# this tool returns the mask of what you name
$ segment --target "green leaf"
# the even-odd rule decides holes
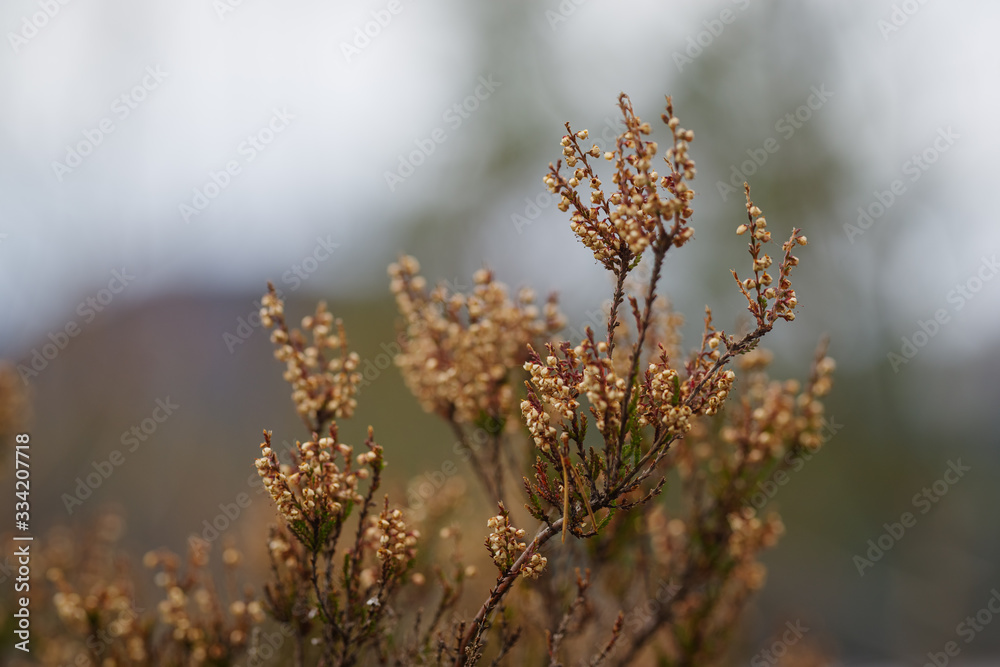
[[[642,257],[642,252],[641,254],[636,255],[632,262],[628,265],[627,271],[631,271],[637,267],[641,261]]]
[[[536,519],[540,521],[545,520],[545,514],[541,507],[538,497],[531,488],[530,484],[525,484],[525,486],[528,491],[530,506],[526,506],[530,514]]]
[[[325,521],[321,524],[316,539],[315,551],[321,549],[324,544],[338,521],[334,519]]]
[[[293,534],[310,552],[314,550],[313,547],[312,532],[309,525],[305,520],[298,519],[289,522],[289,528]]]
[[[633,416],[630,425],[629,435],[631,447],[632,463],[633,467],[637,466],[641,458],[643,437],[642,434],[642,429],[637,416]]]
[[[342,568],[343,585],[345,589],[350,590],[351,588],[351,579],[350,575],[351,565],[351,553],[349,552],[344,554],[343,558],[344,562]]]
[[[631,441],[624,444],[622,450],[621,460],[619,464],[619,473],[623,473],[627,470],[628,462],[632,457],[633,455],[634,446]]]
[[[638,409],[639,397],[639,391],[637,390],[634,395],[628,409],[628,431],[628,441],[623,444],[620,468],[620,472],[625,470],[625,469],[630,458],[633,466],[637,464],[641,457],[642,444],[643,440],[642,428],[639,421]]]

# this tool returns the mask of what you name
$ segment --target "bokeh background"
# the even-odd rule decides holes
[[[396,336],[385,268],[401,251],[418,256],[429,277],[468,286],[472,271],[488,264],[506,283],[559,292],[570,323],[580,328],[609,291],[608,281],[545,192],[541,177],[557,156],[565,120],[599,141],[617,127],[616,96],[627,91],[640,115],[654,122],[668,93],[684,126],[694,130],[696,241],[671,257],[662,282],[694,334],[706,303],[726,329],[740,325],[744,308],[727,269],[745,266],[744,244],[732,234],[744,214],[742,196],[727,185],[747,178],[777,237],[801,226],[811,239],[797,274],[800,316],[770,336],[779,375],[802,376],[819,336],[829,333],[839,372],[827,406],[835,431],[823,450],[775,494],[789,533],[768,556],[769,584],[747,612],[743,641],[748,661],[787,621],[798,620],[843,665],[910,665],[958,639],[963,664],[994,664],[1000,653],[1000,618],[963,642],[956,626],[982,608],[999,585],[1000,293],[996,176],[1000,6],[981,0],[713,0],[706,2],[506,0],[496,3],[272,0],[82,1],[7,0],[0,9],[0,337],[0,356],[20,364],[33,406],[33,520],[39,534],[58,524],[82,525],[105,505],[124,507],[130,549],[183,545],[244,491],[254,498],[224,535],[244,547],[251,567],[264,558],[260,539],[275,514],[248,483],[262,427],[283,441],[303,437],[265,334],[249,320],[268,279],[285,291],[292,314],[304,314],[321,298],[342,318],[370,376],[357,417],[343,427],[345,440],[357,442],[371,422],[387,452],[398,492],[454,458],[450,433],[418,407],[385,357]],[[64,497],[116,448],[126,459],[83,503],[68,510]],[[917,522],[861,575],[856,560],[907,510]],[[121,435],[151,417],[159,399],[179,406],[131,453]],[[913,498],[958,462],[970,469],[923,513]],[[487,512],[469,475],[470,506]],[[35,358],[48,343],[60,347],[52,359]]]

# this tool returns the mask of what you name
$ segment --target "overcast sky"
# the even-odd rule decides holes
[[[383,264],[397,248],[387,241],[439,187],[441,170],[459,160],[473,161],[479,136],[490,131],[474,118],[446,114],[455,104],[512,90],[531,91],[538,81],[503,81],[489,85],[490,61],[471,57],[483,26],[479,15],[458,3],[406,1],[357,3],[187,0],[167,2],[9,0],[0,7],[0,90],[0,296],[7,308],[0,325],[0,348],[17,354],[71,318],[78,304],[124,269],[137,277],[120,299],[139,300],[174,289],[205,292],[257,292],[263,275],[280,275],[312,254],[324,238],[341,252],[325,286],[346,295],[385,289]],[[1000,45],[993,34],[999,7],[986,1],[926,2],[890,32],[893,2],[811,2],[827,19],[838,46],[828,85],[839,98],[823,125],[855,154],[857,171],[869,185],[838,203],[840,223],[851,222],[904,172],[909,157],[933,146],[939,131],[957,136],[929,169],[935,177],[908,181],[907,219],[875,224],[852,244],[846,232],[822,251],[835,254],[903,332],[942,307],[962,320],[961,333],[945,336],[935,355],[975,354],[1000,332],[1000,280],[984,286],[973,307],[958,313],[948,291],[977,273],[982,258],[1000,250],[994,195],[998,141],[996,72],[1000,70]],[[509,48],[536,53],[547,80],[564,76],[582,81],[568,93],[584,120],[606,118],[618,90],[648,89],[630,43],[649,43],[648,66],[667,79],[678,76],[675,54],[716,19],[759,10],[751,0],[698,2],[533,2],[534,25]],[[483,214],[504,222],[482,240],[481,254],[499,263],[521,261],[525,282],[544,281],[552,263],[525,261],[524,238],[510,232],[508,207]],[[438,127],[444,139],[414,174],[390,190],[384,175]],[[624,41],[612,33],[623,15],[640,16]],[[507,206],[539,193],[538,183],[506,198]],[[372,20],[383,22],[369,39],[358,36]],[[702,196],[715,196],[711,182],[700,183]],[[764,119],[759,136],[767,136],[772,120]]]

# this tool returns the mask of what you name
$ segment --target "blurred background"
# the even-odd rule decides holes
[[[359,443],[369,422],[385,448],[399,494],[454,458],[451,433],[412,400],[388,359],[397,334],[385,266],[403,251],[417,256],[429,277],[468,287],[472,272],[486,264],[507,284],[559,292],[569,322],[579,330],[611,291],[603,271],[577,242],[541,182],[568,120],[605,148],[618,127],[617,94],[628,92],[640,117],[656,122],[669,93],[684,127],[695,130],[695,242],[669,259],[663,281],[693,341],[706,303],[726,330],[738,327],[746,310],[727,269],[746,267],[745,245],[732,234],[745,215],[740,184],[747,179],[777,238],[800,226],[810,239],[796,277],[800,316],[768,338],[781,376],[803,377],[817,339],[829,333],[839,372],[828,405],[832,436],[818,455],[774,494],[789,533],[767,557],[769,583],[747,612],[744,643],[750,657],[789,621],[799,620],[842,665],[918,665],[953,640],[968,663],[994,664],[1000,653],[1000,622],[982,624],[967,644],[957,625],[984,608],[999,585],[1000,360],[1000,232],[995,207],[1000,45],[995,38],[1000,6],[980,0],[619,2],[552,0],[498,2],[187,0],[164,2],[7,0],[0,9],[0,301],[0,356],[16,363],[32,400],[33,520],[39,533],[58,524],[82,525],[104,505],[124,506],[131,549],[179,549],[243,492],[253,499],[224,533],[243,547],[251,566],[262,564],[261,538],[275,513],[250,484],[261,428],[273,429],[277,441],[305,437],[254,311],[268,279],[283,291],[296,318],[322,299],[344,320],[367,377],[357,417],[344,425],[344,440]],[[125,460],[79,504],[65,500],[117,449]],[[883,536],[905,511],[917,518],[901,538]]]

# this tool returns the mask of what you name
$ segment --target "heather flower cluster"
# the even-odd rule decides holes
[[[532,290],[523,289],[512,299],[505,285],[495,280],[493,273],[483,268],[474,274],[472,294],[453,293],[444,284],[428,291],[426,280],[418,274],[420,267],[415,258],[404,256],[389,267],[391,285],[405,329],[405,343],[396,361],[409,388],[426,410],[461,423],[474,423],[483,415],[499,416],[508,414],[514,402],[516,386],[509,381],[509,370],[522,364],[527,355],[527,345],[548,333],[561,329],[565,325],[552,298],[539,309]]]
[[[591,162],[602,156],[597,144],[587,149],[580,143],[589,137],[587,129],[574,133],[567,122],[567,134],[560,140],[566,166],[573,170],[568,179],[562,174],[558,165],[551,167],[544,180],[550,191],[560,196],[559,209],[565,211],[572,209],[571,228],[584,244],[607,269],[616,273],[625,269],[634,258],[641,257],[646,249],[666,240],[679,247],[692,238],[695,231],[685,225],[693,212],[689,205],[695,194],[687,184],[696,174],[695,164],[688,153],[694,133],[681,127],[669,99],[663,119],[672,133],[672,145],[665,153],[668,172],[661,176],[654,165],[658,154],[658,143],[647,138],[653,129],[635,114],[628,96],[622,94],[618,100],[626,129],[618,139],[614,151],[604,152],[603,158],[615,167],[610,181],[615,190],[609,195],[605,194],[602,181]],[[579,193],[581,182],[589,188],[589,195],[583,196]],[[668,232],[663,223],[673,220],[673,226]]]
[[[284,315],[284,303],[278,296],[273,285],[269,284],[269,292],[262,297],[261,318],[265,327],[275,328],[270,337],[276,347],[274,356],[286,364],[284,379],[292,386],[292,398],[298,412],[311,431],[322,432],[324,424],[330,420],[352,417],[357,404],[355,396],[362,377],[357,371],[361,357],[347,349],[347,340],[342,321],[336,319],[327,311],[324,303],[319,303],[314,314],[302,319],[302,329],[311,335],[311,342],[301,330],[289,330]]]
[[[571,427],[567,425],[567,420],[573,420],[580,405],[578,400],[583,374],[579,368],[579,354],[567,345],[563,349],[563,360],[557,356],[558,352],[553,346],[548,345],[548,355],[543,361],[533,348],[524,368],[529,374],[528,397],[520,403],[522,415],[536,446],[544,452],[551,452],[558,435],[561,439]],[[560,428],[552,426],[553,418]]]
[[[260,602],[249,597],[232,601],[229,606],[227,619],[211,586],[181,570],[179,558],[168,552],[147,553],[143,560],[146,567],[160,569],[154,581],[166,592],[166,597],[157,606],[161,623],[169,629],[173,640],[190,647],[192,662],[198,664],[224,661],[249,644],[251,627],[264,621],[263,607]],[[190,545],[188,564],[198,572],[208,566],[209,543],[194,538]],[[223,562],[227,569],[234,569],[243,557],[236,549],[230,547],[223,551]]]
[[[293,525],[300,521],[315,526],[321,526],[340,517],[345,512],[345,506],[365,501],[358,489],[359,481],[368,479],[372,469],[381,469],[381,449],[376,445],[374,450],[358,456],[358,464],[370,466],[352,470],[353,447],[342,443],[335,443],[335,437],[326,437],[297,444],[291,455],[291,464],[281,464],[276,453],[271,446],[271,434],[265,431],[260,456],[255,462],[259,475],[282,516]],[[339,454],[341,464],[336,463]]]
[[[567,165],[578,169],[568,181],[560,176],[561,163],[551,167],[545,182],[563,196],[562,205],[574,207],[572,228],[615,278],[616,286],[605,340],[598,341],[591,330],[579,345],[549,346],[545,361],[534,351],[525,366],[530,375],[528,395],[521,405],[523,418],[540,451],[534,483],[527,485],[535,517],[550,522],[547,504],[564,516],[563,532],[576,530],[566,515],[574,495],[580,507],[596,527],[593,504],[612,505],[615,498],[636,488],[653,473],[672,441],[690,431],[693,416],[716,414],[728,396],[736,375],[723,367],[731,358],[751,347],[773,322],[768,322],[740,342],[715,330],[708,311],[701,348],[682,365],[669,356],[676,348],[670,334],[654,358],[642,361],[653,340],[657,280],[668,248],[682,245],[694,235],[687,223],[693,192],[685,183],[696,174],[687,150],[694,133],[681,128],[669,99],[663,119],[675,139],[664,158],[669,173],[661,177],[651,167],[657,144],[641,138],[652,130],[635,115],[627,96],[619,100],[626,128],[614,151],[605,156],[616,165],[612,180],[619,190],[608,200],[618,208],[609,208],[588,158],[595,155],[579,148],[586,131],[564,135],[562,143]],[[628,295],[637,333],[626,363],[615,353],[618,309]],[[643,299],[625,294],[628,276],[648,248],[653,248],[653,266]],[[578,411],[583,397],[604,443],[602,460],[583,444],[589,416]],[[584,177],[590,179],[594,208],[585,207],[575,189]],[[561,492],[547,479],[549,463],[563,481]],[[581,460],[576,466],[571,463],[572,442]],[[782,279],[787,281],[787,272],[782,264]],[[645,375],[637,371],[645,363]]]
[[[490,270],[480,269],[473,277],[474,286],[470,294],[457,293],[443,283],[430,290],[415,258],[404,256],[389,267],[391,285],[402,320],[401,352],[394,359],[408,387],[426,411],[436,414],[450,425],[488,496],[495,500],[501,500],[505,490],[503,455],[511,455],[503,427],[516,413],[518,385],[516,371],[528,358],[529,345],[538,343],[566,325],[553,296],[540,307],[532,290],[520,289],[515,299]]]
[[[800,229],[793,229],[791,236],[782,246],[784,256],[779,264],[777,286],[772,286],[774,279],[768,270],[773,264],[772,258],[762,251],[762,244],[770,241],[771,235],[766,228],[767,222],[760,209],[751,201],[749,185],[745,185],[748,221],[737,228],[737,235],[750,234],[749,252],[753,260],[752,267],[754,277],[741,280],[734,269],[732,274],[739,288],[748,301],[748,309],[755,317],[758,327],[771,326],[778,318],[790,321],[795,319],[794,309],[797,304],[796,292],[791,288],[790,274],[792,268],[798,265],[799,259],[790,253],[798,245],[803,246],[807,244],[807,237],[800,235]]]
[[[285,379],[293,386],[293,400],[313,436],[304,443],[298,441],[289,453],[290,461],[284,464],[272,446],[271,433],[266,430],[256,468],[284,524],[272,528],[268,546],[273,579],[264,587],[269,610],[274,619],[296,627],[296,663],[303,662],[307,650],[303,640],[312,634],[320,664],[353,664],[369,650],[386,640],[389,624],[399,617],[393,600],[414,561],[419,531],[408,528],[403,511],[390,505],[387,495],[377,515],[375,498],[385,464],[381,446],[375,441],[373,429],[369,426],[363,454],[354,455],[354,448],[340,440],[338,420],[352,416],[356,403],[354,397],[359,381],[358,354],[348,351],[343,324],[319,305],[314,315],[304,318],[301,326],[312,334],[312,345],[305,345],[305,335],[298,330],[290,331],[285,323],[283,303],[271,285],[262,302],[262,321],[274,329],[275,357],[286,363]],[[318,436],[323,427],[328,435]]]
[[[236,580],[243,556],[233,547],[223,547],[222,558],[228,596],[217,590],[209,570],[209,544],[200,538],[191,537],[187,559],[165,550],[150,551],[141,561],[149,569],[156,571],[153,580],[164,596],[156,605],[147,605],[134,584],[126,557],[118,545],[124,530],[123,518],[112,512],[104,512],[78,536],[60,528],[49,534],[36,555],[55,591],[51,601],[62,628],[41,625],[46,640],[33,655],[39,664],[52,665],[227,665],[244,659],[253,645],[253,629],[265,620],[264,607],[249,587],[241,589]]]
[[[402,512],[398,509],[390,509],[387,502],[376,523],[381,532],[377,554],[379,559],[388,563],[392,567],[400,563],[408,563],[412,561],[416,554],[415,546],[419,537],[419,531],[408,530]]]
[[[514,528],[511,523],[509,513],[500,502],[499,509],[499,514],[489,519],[487,525],[490,530],[485,542],[487,548],[494,562],[502,575],[509,571],[514,564],[525,551],[526,545],[522,540],[525,535],[525,530]],[[525,564],[521,566],[520,573],[524,576],[532,578],[539,576],[547,563],[547,559],[536,553],[532,553]]]

